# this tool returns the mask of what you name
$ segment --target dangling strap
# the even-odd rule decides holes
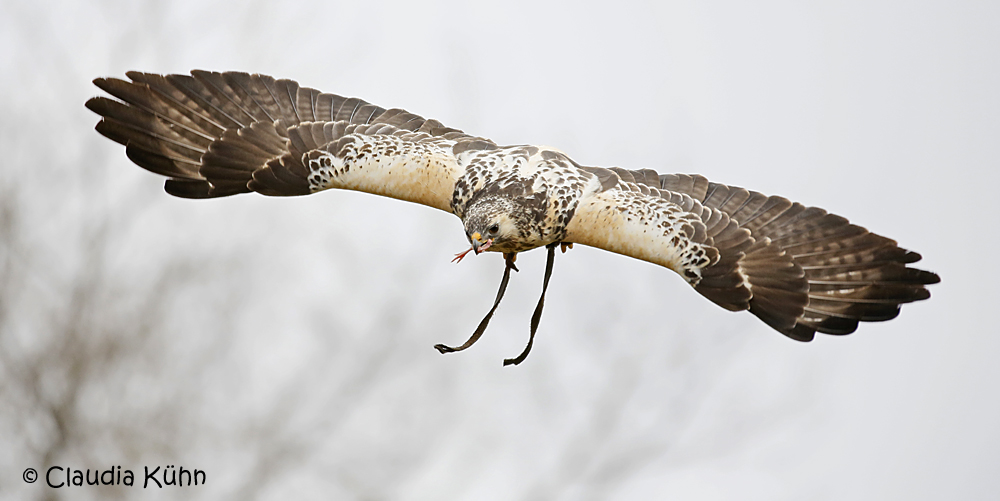
[[[524,361],[528,355],[532,347],[533,339],[539,324],[544,302],[545,295],[553,267],[556,246],[560,244],[557,243],[546,246],[548,251],[544,276],[542,293],[531,319],[529,340],[522,353],[515,358],[511,359],[504,359],[503,366],[512,365],[517,365]]]
[[[517,267],[514,264],[516,253],[504,253],[505,269],[503,275],[494,305],[481,322],[475,331],[465,343],[458,347],[450,347],[443,344],[438,344],[434,346],[441,354],[460,351],[464,350],[472,346],[482,336],[486,329],[490,320],[504,295],[509,279],[511,270],[518,271]]]

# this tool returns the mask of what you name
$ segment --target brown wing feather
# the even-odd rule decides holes
[[[344,125],[382,124],[382,127],[364,129],[369,134],[391,134],[397,131],[413,131],[454,140],[471,137],[457,130],[400,109],[386,109],[357,98],[347,98],[300,86],[294,81],[238,72],[211,72],[196,70],[189,75],[161,75],[137,72],[126,73],[132,82],[111,78],[97,78],[93,83],[118,100],[95,96],[85,105],[103,118],[95,128],[103,135],[126,146],[127,156],[137,165],[168,178],[164,188],[172,195],[188,198],[212,198],[254,191],[273,196],[303,195],[310,193],[300,158],[283,158],[292,151],[289,131],[305,123],[340,122]],[[301,142],[293,149],[301,155],[304,146]],[[312,132],[323,133],[322,129],[309,128]]]
[[[635,171],[612,169],[620,178],[659,189],[661,196],[670,197],[677,193],[689,196],[705,208],[718,210],[750,232],[752,244],[731,247],[719,246],[720,260],[703,271],[704,279],[695,289],[727,309],[747,309],[725,298],[740,290],[725,287],[746,278],[752,294],[747,303],[749,310],[773,328],[794,339],[809,342],[817,332],[831,334],[848,334],[854,332],[861,321],[882,321],[894,318],[899,314],[901,304],[926,299],[931,295],[925,286],[941,280],[935,273],[905,266],[920,260],[920,255],[898,247],[895,241],[870,232],[822,209],[804,206],[783,198],[711,182],[699,175],[674,174],[654,176],[649,170]],[[703,211],[703,219],[707,225],[716,214]]]

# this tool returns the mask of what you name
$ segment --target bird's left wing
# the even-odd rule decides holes
[[[926,286],[941,281],[937,274],[907,266],[920,260],[921,255],[898,247],[897,242],[871,232],[821,208],[803,206],[783,198],[711,182],[698,175],[660,175],[653,170],[630,171],[618,168],[578,167],[594,176],[581,194],[563,241],[590,245],[665,266],[681,274],[700,294],[730,311],[748,310],[785,336],[801,341],[813,340],[815,332],[840,335],[856,331],[859,322],[889,320],[899,314],[900,305],[929,298]]]
[[[139,166],[169,178],[164,187],[169,194],[186,198],[214,198],[253,191],[272,196],[303,195],[330,188],[354,189],[432,206],[449,212],[455,182],[461,175],[454,151],[471,142],[489,142],[400,109],[386,109],[355,98],[346,98],[300,86],[294,81],[238,72],[195,71],[190,75],[161,75],[129,71],[130,81],[101,77],[93,83],[116,98],[94,97],[85,106],[103,117],[96,128],[101,134],[126,146],[126,155]]]
[[[593,176],[587,189],[582,192],[572,217],[567,225],[564,242],[588,245],[657,264],[675,271],[704,295],[724,308],[734,311],[747,309],[751,294],[738,262],[755,243],[749,231],[743,229],[723,211],[705,206],[697,200],[685,194],[661,190],[620,176],[619,169],[579,167]]]

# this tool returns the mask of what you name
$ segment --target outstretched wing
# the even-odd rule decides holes
[[[159,75],[129,71],[130,81],[101,77],[93,83],[119,100],[102,97],[91,98],[85,106],[103,117],[96,128],[101,134],[126,146],[126,155],[139,166],[169,178],[164,185],[167,193],[184,198],[213,198],[254,191],[271,196],[303,195],[329,188],[355,189],[429,205],[449,212],[455,179],[461,176],[451,149],[458,143],[483,140],[400,109],[386,109],[355,98],[347,98],[299,86],[296,82],[257,74],[195,71],[190,75]]]
[[[731,311],[748,310],[781,333],[800,341],[812,340],[816,331],[829,334],[847,334],[856,331],[859,321],[883,321],[897,317],[901,304],[929,298],[926,285],[941,281],[936,274],[906,266],[921,260],[921,255],[898,247],[896,242],[849,223],[845,218],[778,197],[710,182],[698,175],[661,175],[649,169],[638,171],[582,167],[600,180],[600,186],[583,196],[567,229],[566,241],[595,246],[666,266],[678,272],[704,296]]]

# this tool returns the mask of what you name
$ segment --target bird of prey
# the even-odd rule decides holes
[[[527,145],[503,146],[398,108],[386,109],[369,103],[300,86],[294,81],[249,73],[193,71],[188,76],[127,72],[130,81],[100,77],[93,82],[113,97],[93,97],[85,106],[102,117],[95,130],[126,147],[126,156],[140,167],[166,177],[165,192],[178,197],[202,199],[254,192],[270,196],[307,195],[334,188],[356,190],[422,204],[458,215],[471,248],[455,257],[458,261],[468,253],[497,252],[505,257],[505,268],[495,303],[468,341],[458,347],[435,346],[442,353],[464,350],[480,338],[504,293],[517,253],[545,246],[548,252],[541,297],[531,319],[529,340],[521,355],[503,362],[517,365],[528,355],[537,329],[557,247],[581,243],[639,259],[674,270],[705,298],[730,311],[746,310],[791,339],[810,342],[816,332],[841,335],[854,332],[860,321],[885,321],[898,316],[901,304],[929,298],[925,285],[940,282],[936,274],[907,266],[922,256],[827,211],[737,187],[710,182],[703,176],[584,166],[556,148]]]

